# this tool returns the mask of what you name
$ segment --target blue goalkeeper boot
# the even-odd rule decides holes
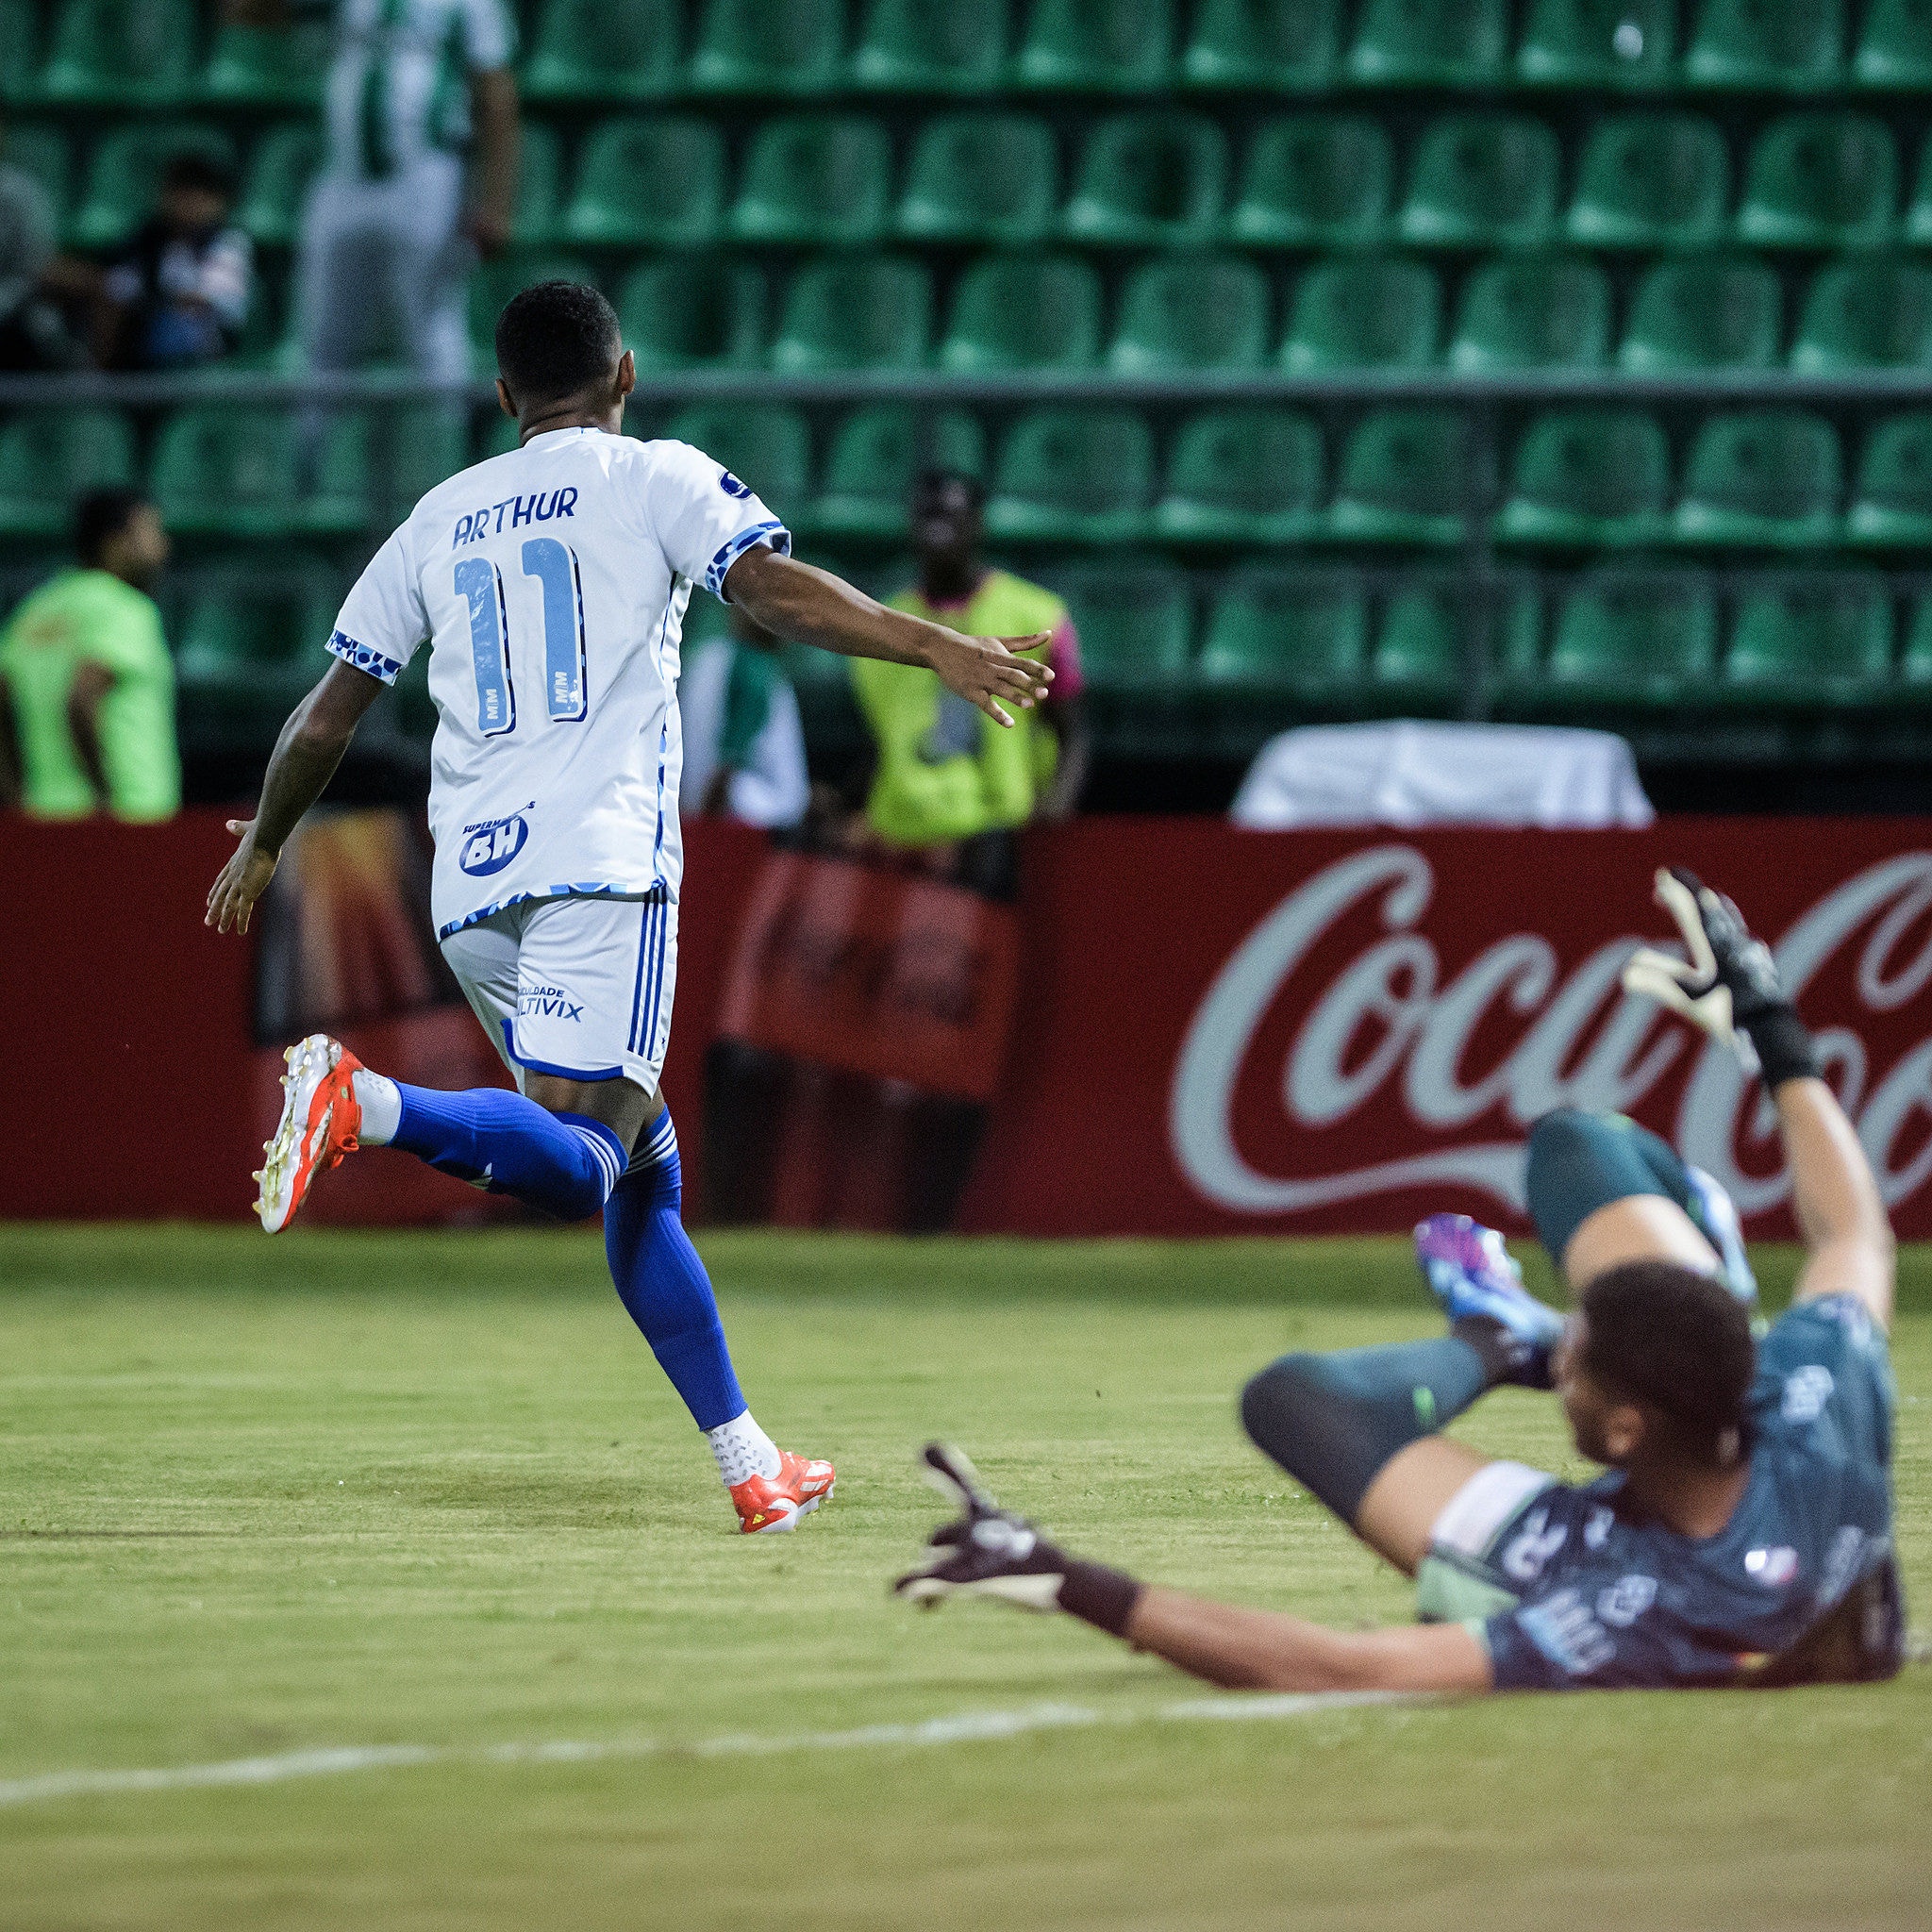
[[[1523,1285],[1520,1267],[1507,1253],[1501,1234],[1464,1215],[1443,1213],[1430,1216],[1414,1230],[1415,1248],[1424,1279],[1454,1326],[1471,1319],[1492,1324],[1508,1363],[1504,1380],[1545,1391],[1553,1386],[1552,1355],[1564,1330],[1563,1317],[1530,1294]]]

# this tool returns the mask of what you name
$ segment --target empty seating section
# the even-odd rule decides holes
[[[637,431],[692,440],[747,476],[806,543],[880,574],[908,542],[907,491],[933,464],[984,478],[989,541],[1070,596],[1103,708],[1193,691],[1203,741],[1235,744],[1241,718],[1381,711],[1660,719],[1676,709],[1827,718],[1904,694],[1932,708],[1932,598],[1912,576],[1932,542],[1932,403],[1815,388],[1791,406],[1718,393],[1727,375],[1932,376],[1932,0],[525,0],[523,177],[509,248],[475,275],[469,309],[476,375],[489,375],[494,313],[514,290],[555,273],[595,279],[610,295],[646,386],[693,377],[691,407],[639,406]],[[514,437],[477,407],[338,407],[319,416],[221,396],[0,413],[0,549],[16,561],[44,555],[84,487],[145,482],[202,572],[177,631],[184,693],[219,737],[308,678],[314,634],[353,566],[420,490]],[[241,366],[299,373],[288,292],[305,201],[319,167],[325,35],[242,25],[206,0],[0,0],[4,158],[43,188],[67,248],[104,253],[146,217],[170,158],[191,148],[232,165],[261,281]],[[1494,376],[1506,385],[1483,425],[1440,382]],[[731,391],[776,373],[817,385],[774,404]],[[1594,375],[1658,379],[1628,396],[1565,389]],[[895,395],[912,375],[958,380],[959,394]],[[1275,397],[1270,378],[1323,378]]]

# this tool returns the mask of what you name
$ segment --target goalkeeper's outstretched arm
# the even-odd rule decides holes
[[[1793,1295],[1799,1301],[1847,1293],[1862,1301],[1876,1321],[1889,1328],[1893,1307],[1895,1265],[1894,1240],[1874,1176],[1855,1131],[1830,1089],[1816,1076],[1798,1076],[1780,1082],[1774,1094],[1792,1180],[1795,1212],[1808,1252]]]

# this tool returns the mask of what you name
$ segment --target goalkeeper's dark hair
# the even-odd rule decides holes
[[[87,568],[98,568],[106,544],[125,530],[138,510],[148,506],[150,499],[142,490],[126,486],[113,486],[86,491],[74,504],[73,545],[81,564]]]
[[[1609,1269],[1591,1279],[1578,1298],[1585,1324],[1581,1362],[1591,1377],[1612,1394],[1648,1408],[1660,1418],[1682,1453],[1704,1463],[1721,1465],[1744,1443],[1746,1402],[1755,1374],[1756,1351],[1746,1307],[1716,1277],[1664,1260],[1637,1260]]]
[[[563,400],[607,380],[622,351],[621,330],[614,308],[594,286],[554,279],[522,291],[504,307],[495,325],[494,344],[499,373],[520,408]]]

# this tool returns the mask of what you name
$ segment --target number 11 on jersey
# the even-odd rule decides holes
[[[581,723],[588,710],[587,659],[577,558],[566,545],[552,537],[526,540],[521,551],[524,575],[539,579],[542,601],[546,706],[551,720]],[[474,556],[455,565],[454,590],[469,606],[473,659],[478,700],[478,732],[487,738],[515,730],[516,719],[508,622],[500,577],[489,559]]]

